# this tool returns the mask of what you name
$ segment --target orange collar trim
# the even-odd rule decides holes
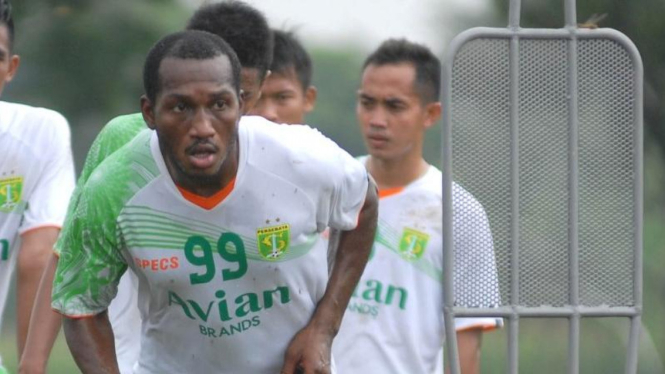
[[[209,197],[200,196],[184,189],[177,185],[178,190],[185,199],[198,206],[202,208],[207,210],[211,210],[223,201],[231,192],[234,188],[235,184],[235,178],[233,178],[225,187],[218,192],[213,195]]]
[[[378,192],[379,194],[379,198],[383,198],[391,196],[399,193],[403,191],[405,187],[394,187],[396,188],[381,189],[380,188]]]

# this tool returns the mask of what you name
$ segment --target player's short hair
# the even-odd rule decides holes
[[[223,2],[204,5],[199,8],[190,19],[186,28],[190,30],[197,30],[210,32],[224,39],[233,49],[237,55],[243,68],[254,68],[259,71],[261,80],[264,78],[272,60],[273,48],[273,42],[271,30],[265,17],[260,11],[240,1],[232,0]]]
[[[274,42],[274,49],[272,63],[270,69],[273,74],[289,74],[292,67],[304,91],[310,86],[312,74],[312,65],[310,57],[302,45],[295,37],[292,32],[288,32],[279,30],[273,30]]]
[[[161,63],[164,59],[169,57],[173,58],[201,60],[211,59],[222,55],[227,56],[230,62],[232,71],[232,85],[239,96],[240,88],[240,73],[241,65],[233,49],[220,37],[207,32],[201,31],[188,30],[175,33],[166,36],[160,40],[151,48],[146,59],[144,67],[143,76],[145,93],[149,100],[154,103],[161,89],[161,81],[159,71]]]
[[[0,24],[5,25],[8,31],[9,41],[9,47],[11,51],[14,41],[15,30],[14,29],[14,23],[12,13],[12,7],[9,0],[0,0]]]
[[[370,65],[376,65],[378,66],[390,64],[411,63],[414,67],[416,72],[415,85],[415,89],[424,105],[439,100],[441,87],[441,64],[439,59],[432,53],[430,49],[423,45],[411,42],[405,39],[390,39],[383,42],[365,61],[363,65],[363,71]]]

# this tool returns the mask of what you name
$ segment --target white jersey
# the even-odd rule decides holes
[[[0,101],[0,323],[8,294],[9,284],[18,256],[20,235],[37,228],[51,226],[60,227],[63,221],[70,195],[74,187],[74,170],[69,127],[67,121],[59,114],[51,110],[4,102]]]
[[[278,373],[287,347],[294,334],[308,323],[327,286],[327,247],[320,239],[320,233],[328,226],[342,230],[354,229],[366,194],[368,179],[364,167],[336,145],[311,128],[278,126],[259,117],[243,118],[239,128],[239,166],[235,181],[224,200],[207,210],[184,195],[172,181],[161,154],[156,133],[149,130],[142,132],[127,146],[116,152],[97,168],[83,190],[72,223],[70,245],[63,246],[54,284],[53,307],[68,316],[79,317],[97,314],[106,309],[115,295],[119,278],[129,266],[139,279],[138,302],[142,320],[140,356],[136,373]]]
[[[339,333],[334,342],[333,349],[339,371],[344,374],[363,373],[431,373],[435,367],[437,355],[441,350],[444,339],[443,300],[442,203],[442,173],[431,165],[426,174],[403,189],[380,199],[378,229],[370,259],[348,306]],[[486,297],[493,300],[490,304],[499,304],[498,284],[490,231],[484,211],[481,205],[459,186],[454,185],[454,196],[462,193],[467,194],[464,205],[458,200],[452,201],[455,214],[475,215],[477,222],[484,222],[485,229],[470,234],[489,243],[474,265],[473,271],[488,274],[495,284],[495,293]],[[476,327],[488,329],[497,326],[500,322],[492,318],[461,318],[456,320],[457,330]],[[456,251],[465,251],[466,235],[454,224]]]

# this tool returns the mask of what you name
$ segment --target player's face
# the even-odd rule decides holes
[[[304,123],[304,116],[313,109],[316,98],[316,89],[311,86],[304,90],[293,68],[284,73],[276,73],[274,72],[267,77],[262,87],[261,97],[249,114],[261,116],[273,122],[288,124],[300,124]]]
[[[244,111],[243,114],[247,113],[255,106],[261,95],[261,90],[262,78],[259,70],[255,68],[241,68],[241,81],[240,86],[243,92]]]
[[[232,67],[227,56],[219,56],[214,58],[202,60],[171,58],[164,59],[159,67],[161,88],[153,105],[147,98],[142,98],[142,111],[149,126],[157,131],[159,137],[161,150],[174,181],[183,187],[208,188],[214,189],[221,188],[224,179],[235,172],[237,160],[237,126],[241,113],[242,102],[239,98],[233,85]]]
[[[0,23],[0,95],[1,95],[5,84],[11,81],[19,65],[19,56],[11,54],[9,32],[6,25]]]
[[[406,63],[381,65],[368,65],[363,73],[356,108],[357,116],[369,154],[376,158],[388,161],[402,159],[415,155],[420,158],[422,151],[422,143],[425,130],[434,124],[440,113],[440,103],[423,104],[415,89],[414,84],[416,73],[413,65]]]

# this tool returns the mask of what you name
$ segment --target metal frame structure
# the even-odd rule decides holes
[[[446,329],[446,344],[447,362],[452,374],[460,373],[454,321],[455,317],[500,317],[505,319],[507,327],[508,348],[507,373],[519,373],[519,322],[521,318],[538,317],[565,318],[569,320],[568,373],[579,374],[580,356],[580,319],[588,317],[623,317],[631,319],[630,331],[625,373],[636,373],[642,308],[642,192],[643,188],[642,139],[642,81],[643,75],[641,59],[633,43],[623,34],[611,29],[581,29],[577,28],[575,0],[565,0],[565,27],[560,29],[520,29],[520,0],[510,0],[509,23],[508,28],[474,28],[461,33],[452,41],[444,63],[443,80],[443,105],[444,109],[443,138],[443,210],[444,266],[444,317]],[[496,308],[467,308],[456,306],[454,291],[454,265],[452,196],[453,166],[453,127],[451,110],[453,97],[452,86],[454,61],[457,54],[465,44],[479,38],[500,39],[509,41],[510,80],[511,166],[512,199],[511,216],[511,269],[520,264],[519,239],[520,234],[519,219],[520,211],[519,146],[519,89],[519,51],[521,38],[565,40],[567,44],[568,66],[567,70],[569,145],[568,170],[568,214],[569,230],[568,234],[569,276],[568,304],[562,307],[548,306],[532,307],[522,306],[520,302],[520,271],[511,271],[509,301]],[[620,306],[586,306],[580,304],[580,286],[578,235],[579,222],[578,179],[579,124],[578,117],[578,40],[609,39],[621,45],[631,58],[634,68],[634,130],[635,145],[633,163],[634,212],[633,259],[632,265],[634,305]]]

